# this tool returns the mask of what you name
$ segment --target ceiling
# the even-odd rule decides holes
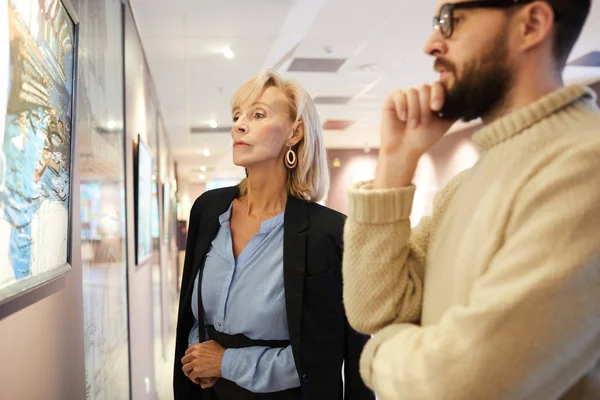
[[[437,1],[353,0],[169,0],[167,8],[163,0],[131,0],[151,72],[155,83],[180,179],[199,183],[201,174],[207,179],[235,179],[243,176],[243,171],[231,163],[231,144],[229,132],[209,133],[191,133],[192,127],[210,130],[209,121],[215,120],[221,129],[231,126],[230,99],[240,84],[264,68],[275,68],[287,78],[296,79],[313,96],[328,103],[347,100],[346,104],[319,104],[318,108],[322,123],[331,120],[350,120],[355,122],[344,130],[324,130],[325,141],[327,148],[377,148],[379,143],[379,111],[385,95],[394,88],[415,86],[423,82],[433,82],[436,77],[432,70],[432,60],[421,51],[431,29],[430,21]],[[594,2],[592,12],[570,59],[575,59],[600,48],[600,2]],[[567,82],[589,82],[600,78],[600,67],[573,66],[564,71]],[[330,61],[321,64],[342,64],[336,72],[289,72],[299,66],[304,70],[318,67],[318,63],[295,61],[302,58],[322,58]],[[227,47],[236,55],[229,60],[222,54]]]

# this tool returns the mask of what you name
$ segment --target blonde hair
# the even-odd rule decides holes
[[[288,170],[288,193],[297,198],[317,202],[325,198],[329,188],[329,171],[321,124],[314,102],[308,93],[300,85],[293,81],[283,80],[277,72],[269,70],[260,73],[243,84],[232,98],[232,110],[236,109],[243,103],[247,101],[253,102],[257,100],[268,87],[275,87],[283,91],[288,102],[290,118],[295,123],[302,121],[298,129],[303,129],[302,139],[294,147],[297,157],[297,166],[292,170]],[[247,194],[247,177],[240,182],[240,196]]]

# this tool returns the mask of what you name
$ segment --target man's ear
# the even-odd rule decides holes
[[[554,12],[550,4],[545,1],[535,1],[523,7],[524,8],[517,14],[518,31],[521,50],[525,52],[530,50],[549,38],[552,34],[554,26]]]

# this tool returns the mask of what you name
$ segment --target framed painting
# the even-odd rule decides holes
[[[139,134],[138,138],[135,157],[135,199],[136,241],[136,264],[139,265],[151,258],[153,249],[152,240],[153,189],[152,168],[153,160],[151,151],[143,142]]]
[[[79,21],[69,0],[2,0],[0,8],[0,105],[0,304],[25,293],[70,271],[71,253],[71,215],[73,140],[75,136],[75,114],[78,36]]]
[[[171,195],[171,188],[170,183],[168,178],[163,185],[162,204],[162,223],[163,221],[162,239],[164,243],[168,243],[171,234],[170,225],[171,221],[170,217]]]

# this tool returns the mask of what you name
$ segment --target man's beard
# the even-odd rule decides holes
[[[508,64],[506,44],[502,36],[495,46],[491,46],[488,54],[466,63],[459,79],[455,65],[446,60],[438,58],[435,62],[435,67],[442,67],[455,75],[454,85],[448,89],[447,84],[442,82],[446,88],[446,96],[444,106],[441,112],[442,118],[449,120],[461,119],[466,122],[485,116],[498,107],[502,105],[511,89],[513,74]]]

